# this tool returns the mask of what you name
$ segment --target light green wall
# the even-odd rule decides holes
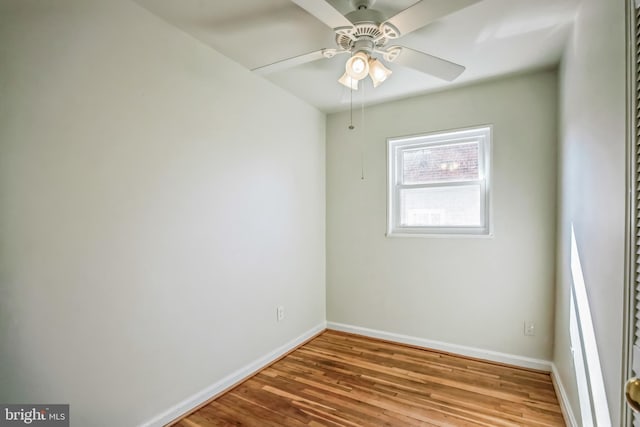
[[[349,116],[348,112],[327,116],[327,320],[441,342],[547,360],[552,356],[553,332],[557,118],[557,72],[546,71],[466,87],[371,107],[365,110],[365,133],[358,120],[354,131],[348,130]],[[492,204],[493,238],[428,238],[386,237],[386,138],[473,126],[493,124],[492,185]],[[524,320],[534,320],[538,328],[535,337],[523,336]],[[361,156],[364,160],[365,179],[361,180]]]
[[[557,280],[557,295],[554,361],[568,392],[574,414],[579,418],[580,413],[570,346],[569,325],[569,299],[572,280],[570,266],[570,228],[573,223],[591,310],[612,422],[614,426],[620,425],[623,349],[625,186],[625,138],[626,134],[625,87],[625,0],[584,0],[576,18],[573,32],[565,52],[560,77],[560,149]]]
[[[325,115],[156,18],[134,3],[117,0],[1,0],[0,9],[0,299],[0,402],[71,403],[72,426],[129,426],[139,424],[318,325],[325,320]],[[280,303],[286,307],[286,320],[277,324],[275,310]]]

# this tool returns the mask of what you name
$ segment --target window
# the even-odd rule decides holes
[[[488,235],[490,231],[489,222],[489,165],[491,134],[491,126],[388,139],[388,235],[432,235],[441,234],[476,235]]]

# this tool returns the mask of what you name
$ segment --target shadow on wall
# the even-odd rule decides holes
[[[598,351],[587,293],[573,225],[571,223],[571,248],[570,259],[572,278],[572,285],[570,303],[570,335],[573,359],[577,382],[582,423],[582,427],[611,427],[611,422]]]

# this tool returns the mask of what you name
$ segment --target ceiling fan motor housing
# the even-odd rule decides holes
[[[336,37],[336,43],[341,50],[351,51],[353,53],[358,50],[357,42],[364,40],[370,40],[374,45],[366,51],[369,53],[374,50],[384,47],[390,39],[394,39],[401,36],[400,31],[391,22],[386,22],[380,12],[370,8],[374,1],[360,0],[354,0],[353,3],[357,9],[344,16],[353,23],[353,27],[340,27],[335,29]]]
[[[366,41],[372,45],[366,51],[370,53],[375,48],[381,48],[389,41],[380,28],[380,24],[384,18],[378,11],[369,9],[356,10],[346,15],[347,19],[354,23],[352,28],[341,28],[336,30],[336,43],[342,49],[352,51],[361,46],[356,46],[359,42]]]

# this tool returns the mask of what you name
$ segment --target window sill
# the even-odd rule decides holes
[[[487,234],[483,234],[445,233],[431,233],[409,232],[389,232],[384,235],[388,238],[451,238],[455,239],[460,238],[483,239],[493,239],[494,235],[492,232]]]

